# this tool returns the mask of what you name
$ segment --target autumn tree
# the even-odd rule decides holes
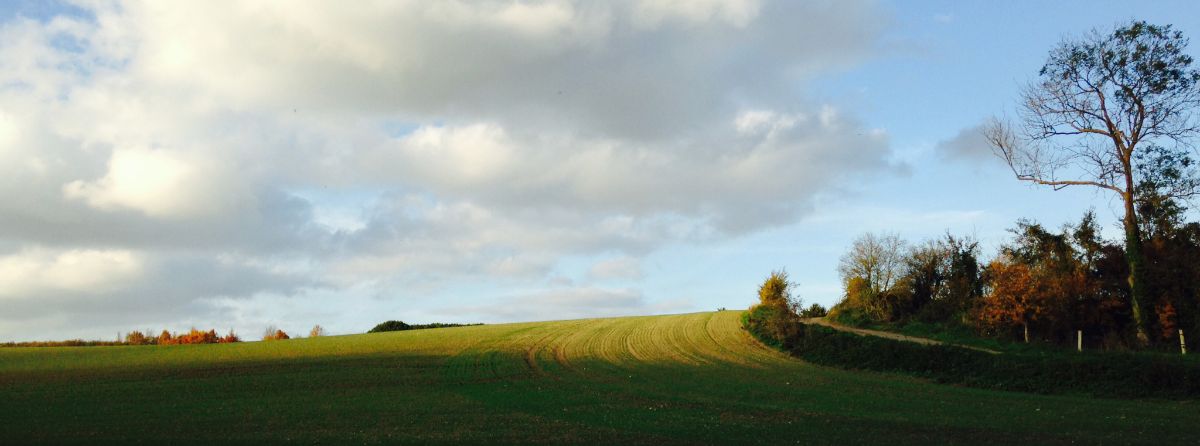
[[[219,338],[218,343],[234,343],[242,341],[231,328],[227,335],[223,336],[224,337]]]
[[[1058,189],[1073,186],[1095,187],[1113,192],[1124,204],[1124,231],[1132,312],[1139,342],[1148,343],[1143,248],[1136,210],[1139,180],[1134,165],[1139,156],[1154,147],[1181,147],[1191,149],[1189,139],[1200,133],[1195,111],[1200,102],[1200,71],[1192,68],[1192,58],[1184,52],[1189,40],[1169,25],[1161,26],[1137,21],[1118,27],[1108,34],[1093,31],[1081,38],[1065,40],[1051,52],[1036,79],[1023,90],[1019,122],[1014,125],[995,119],[984,131],[995,153],[1009,164],[1017,179]],[[1159,189],[1176,196],[1195,195],[1197,183],[1182,181]]]
[[[125,343],[131,345],[143,345],[151,343],[152,338],[146,336],[143,332],[135,330],[129,333],[125,337]]]
[[[273,325],[266,327],[262,339],[263,341],[282,340],[286,340],[291,338],[287,333]]]
[[[1091,285],[1083,271],[1077,269],[1058,271],[1045,265],[1028,265],[1006,255],[988,265],[991,288],[991,292],[984,296],[978,309],[977,321],[985,328],[1000,329],[1007,327],[1021,327],[1024,342],[1030,342],[1031,330],[1037,328],[1049,333],[1064,331],[1055,329],[1073,323],[1072,302],[1078,296],[1087,294]]]
[[[795,286],[789,279],[785,270],[772,271],[758,289],[759,303],[751,308],[751,314],[764,319],[759,321],[766,330],[768,335],[775,339],[789,339],[793,337],[798,328],[799,313],[801,309],[802,301],[791,292]]]
[[[1022,263],[1014,262],[995,261],[987,267],[993,290],[984,297],[979,310],[977,319],[981,326],[991,329],[1000,329],[1017,325],[1022,328],[1024,341],[1028,343],[1030,339],[1029,329],[1030,323],[1039,318],[1043,306],[1040,301],[1045,295],[1039,292],[1039,286],[1030,267]]]

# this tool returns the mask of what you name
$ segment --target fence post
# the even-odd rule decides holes
[[[1077,351],[1082,352],[1082,330],[1077,330]]]
[[[1180,342],[1181,354],[1186,355],[1187,351],[1186,348],[1186,344],[1183,329],[1179,329],[1179,338]]]

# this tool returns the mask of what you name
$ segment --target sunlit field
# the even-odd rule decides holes
[[[68,348],[13,348],[0,350],[0,444],[59,443],[258,443],[592,443],[637,444],[798,443],[805,444],[990,444],[1192,444],[1200,435],[1194,402],[1108,400],[988,391],[933,384],[898,375],[847,371],[809,365],[757,344],[740,328],[740,311],[493,325],[268,342],[206,345]]]

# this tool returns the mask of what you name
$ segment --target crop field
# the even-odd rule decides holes
[[[740,311],[493,325],[265,342],[180,346],[0,349],[0,444],[61,443],[94,444],[253,443],[257,444],[504,443],[719,444],[723,443],[880,444],[1151,444],[1193,444],[1200,435],[1200,407],[1189,401],[1131,401],[1000,392],[932,384],[898,375],[840,370],[810,365],[758,345],[740,327]]]

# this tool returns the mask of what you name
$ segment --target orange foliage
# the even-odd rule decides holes
[[[989,265],[992,292],[983,296],[977,314],[977,322],[985,328],[1002,329],[1021,327],[1027,330],[1034,325],[1048,326],[1069,319],[1071,301],[1091,292],[1095,286],[1081,270],[1058,272],[1041,267],[1032,267],[1026,264],[996,260]]]
[[[131,345],[143,345],[152,343],[154,339],[146,336],[145,334],[139,331],[135,331],[128,333],[125,337],[125,343]]]
[[[220,343],[230,343],[241,342],[240,338],[232,330],[225,336],[220,338],[218,341]]]
[[[164,329],[157,337],[148,336],[144,333],[136,330],[126,334],[123,341],[89,341],[79,340],[28,342],[17,342],[1,343],[0,347],[46,347],[69,346],[108,346],[131,345],[172,345],[241,342],[240,338],[231,330],[228,334],[222,337],[217,335],[215,330],[203,331],[192,328],[188,333],[180,334],[173,334]]]
[[[1170,339],[1174,338],[1177,332],[1177,323],[1176,325],[1177,313],[1175,307],[1170,301],[1163,301],[1156,308],[1159,321],[1159,325],[1161,329],[1161,335],[1163,339]]]
[[[269,332],[264,335],[263,339],[264,341],[281,340],[286,340],[291,338],[287,333],[277,328],[274,332]]]
[[[188,333],[166,338],[165,342],[160,336],[159,345],[202,344],[218,343],[220,339],[214,330],[202,331],[192,328]]]

